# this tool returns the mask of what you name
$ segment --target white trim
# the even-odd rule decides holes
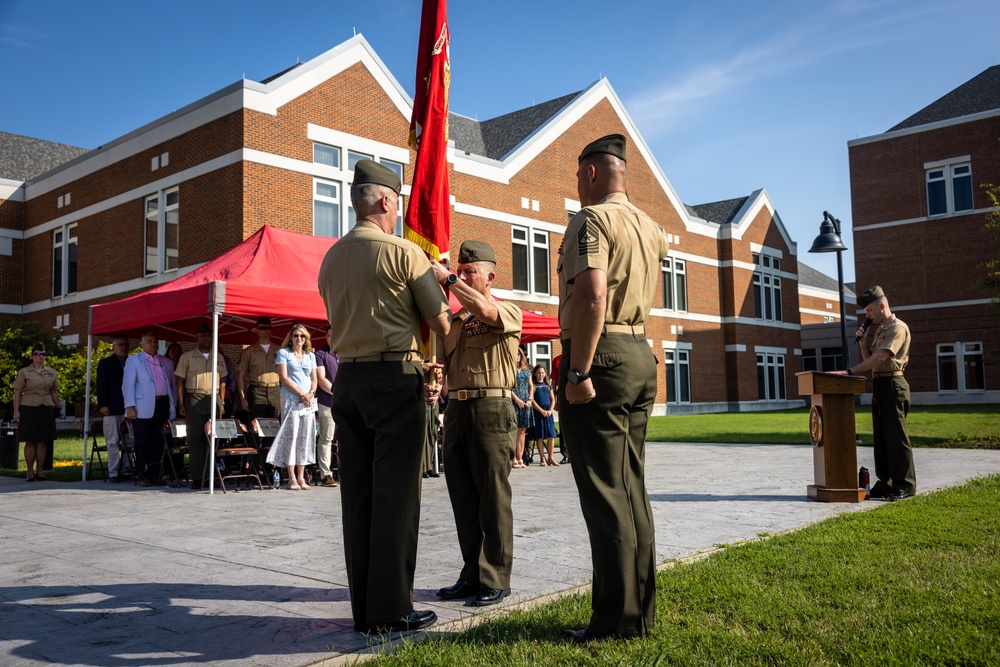
[[[779,249],[752,242],[750,242],[750,248],[753,253],[763,254],[780,259],[784,258],[783,252]]]
[[[924,163],[923,167],[926,170],[958,164],[971,162],[971,156],[967,155],[964,156],[940,160]]]
[[[765,354],[780,354],[784,355],[787,354],[787,348],[768,346],[758,346],[754,345],[754,353]]]
[[[748,347],[744,344],[727,344],[724,348],[724,352],[746,352]]]
[[[0,304],[0,313],[4,314],[19,315],[23,314],[22,311],[22,306],[15,304]]]
[[[801,324],[784,322],[764,320],[758,320],[755,318],[748,318],[740,316],[734,317],[725,317],[721,318],[723,324],[738,324],[790,330],[801,331]]]
[[[20,240],[23,240],[24,236],[24,232],[20,230],[9,229],[5,228],[0,228],[0,238],[8,238]]]
[[[545,295],[505,289],[492,289],[491,293],[502,300],[506,300],[547,305],[558,305],[559,301],[558,295]]]
[[[832,290],[804,285],[800,282],[798,286],[798,291],[800,296],[807,296],[822,299],[828,299],[839,304],[839,290]],[[845,296],[845,304],[852,303],[856,303],[856,295],[851,293],[845,288],[844,298]]]
[[[985,208],[956,212],[952,212],[931,216],[879,223],[874,223],[860,226],[856,225],[851,229],[855,232],[871,230],[904,225],[914,224],[932,221],[938,221],[973,215],[983,215],[1000,209],[996,207]]]
[[[807,308],[801,308],[800,306],[799,311],[800,313],[805,314],[815,315],[824,317],[834,317],[835,321],[839,321],[839,309],[836,311],[831,310],[829,311],[823,311]]]
[[[671,341],[666,340],[662,340],[661,343],[662,349],[688,350],[689,351],[693,349],[693,344],[689,342]]]
[[[61,336],[60,339],[61,344],[66,345],[78,345],[80,338],[80,334],[70,334]]]
[[[152,274],[147,277],[137,278],[67,295],[26,304],[21,307],[21,314],[26,314],[88,301],[105,299],[123,293],[138,290],[147,290],[151,288],[174,280],[206,264],[201,263],[180,268],[163,274]]]
[[[794,348],[793,351],[793,355],[796,356],[801,356],[802,354],[802,350],[799,348]]]
[[[0,178],[0,201],[15,201],[24,202],[24,190],[23,188],[24,182],[15,180]]]
[[[564,201],[566,211],[578,212],[582,209],[580,202],[576,200],[566,198]]]
[[[927,309],[935,309],[957,307],[965,307],[991,304],[992,300],[988,298],[984,299],[978,299],[925,304],[903,305],[893,305],[891,311],[911,311]]]
[[[459,213],[506,223],[513,225],[529,226],[538,230],[565,235],[567,225],[559,225],[544,221],[497,211],[483,207],[463,203],[455,201],[454,208],[455,213]]]
[[[307,123],[307,138],[312,141],[341,148],[374,155],[379,158],[384,158],[405,164],[410,164],[410,149],[388,144],[317,125],[312,123]],[[346,166],[342,169],[347,173]]]
[[[848,148],[852,147],[929,131],[991,118],[1000,115],[1000,108],[983,112],[968,115],[956,118],[948,119],[888,132],[881,134],[848,141]]]

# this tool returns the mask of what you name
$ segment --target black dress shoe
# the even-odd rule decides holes
[[[906,498],[911,497],[911,494],[901,489],[893,491],[886,496],[886,500],[891,502],[901,500]]]
[[[437,597],[447,600],[458,599],[471,596],[478,593],[480,589],[479,585],[468,581],[460,579],[454,585],[440,589],[436,592]]]
[[[875,485],[872,486],[869,492],[869,498],[874,499],[884,499],[893,491],[890,487],[882,481],[878,481]]]
[[[494,605],[500,602],[511,593],[511,589],[499,589],[485,588],[480,590],[479,594],[474,599],[473,604],[478,607]]]
[[[357,631],[367,634],[377,633],[380,634],[386,634],[394,632],[401,632],[421,630],[434,624],[437,620],[437,616],[435,612],[430,610],[418,611],[414,610],[394,622],[387,624],[378,624],[370,626],[360,626],[356,623],[354,627]]]
[[[581,644],[586,643],[596,638],[589,634],[589,630],[585,628],[580,630],[568,629],[564,631],[564,638],[572,642]]]

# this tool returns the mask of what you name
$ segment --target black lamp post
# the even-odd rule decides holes
[[[823,213],[824,219],[820,226],[820,232],[809,251],[810,253],[837,252],[838,279],[840,303],[840,317],[842,344],[842,356],[845,369],[851,368],[846,329],[846,312],[843,275],[842,252],[847,249],[842,242],[840,235],[840,221],[825,211]]]

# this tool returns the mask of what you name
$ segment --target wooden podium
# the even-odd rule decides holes
[[[854,395],[864,392],[865,382],[863,377],[827,373],[813,371],[797,373],[799,395],[811,395],[811,409],[809,417],[810,440],[813,446],[814,484],[807,487],[807,496],[822,502],[862,502],[865,497],[865,489],[857,487],[858,478]]]

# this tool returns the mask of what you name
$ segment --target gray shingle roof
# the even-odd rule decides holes
[[[835,292],[839,292],[839,286],[836,280],[798,260],[798,281],[800,286],[807,286],[819,289],[829,290]],[[853,283],[845,283],[845,297],[854,296]]]
[[[893,127],[889,131],[904,129],[992,110],[1000,109],[1000,65],[996,65],[984,71],[975,77]]]
[[[742,207],[749,197],[743,197],[734,199],[689,206],[688,208],[694,211],[695,215],[704,220],[720,224],[728,224]]]
[[[454,141],[457,149],[473,154],[500,160],[525,139],[562,109],[580,93],[574,93],[484,121],[478,121],[454,114],[449,114],[449,137]]]
[[[88,149],[80,148],[4,132],[0,132],[0,178],[21,181],[25,181],[44,173],[74,158],[86,153]]]

